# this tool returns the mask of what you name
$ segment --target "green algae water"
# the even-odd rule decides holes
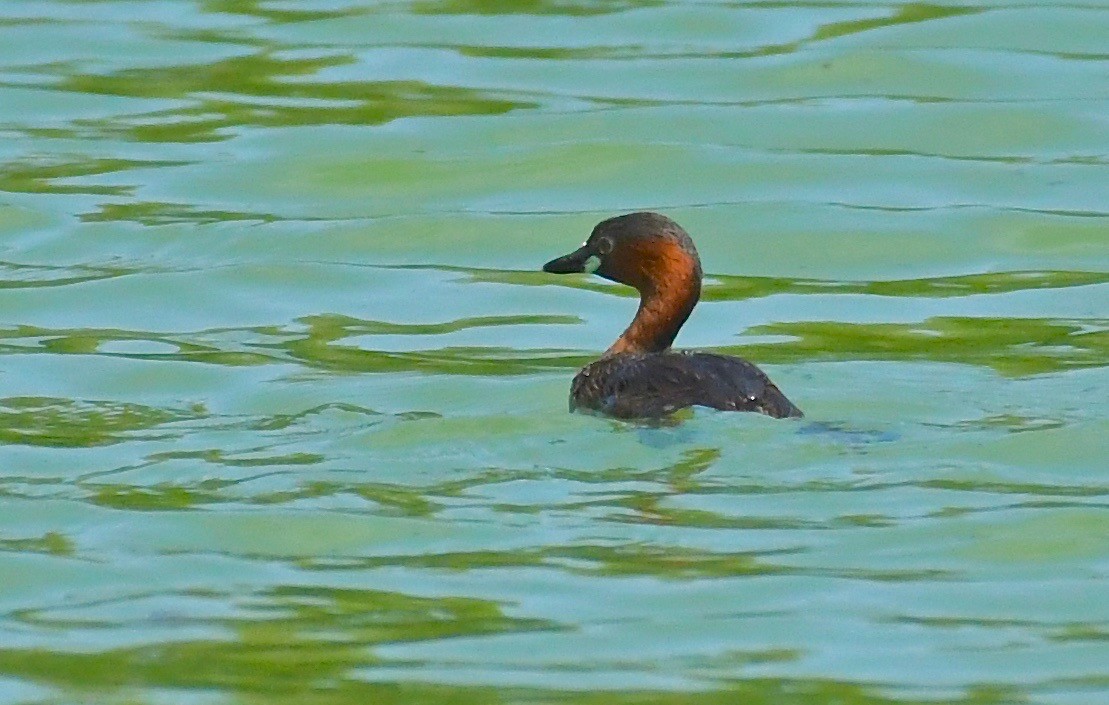
[[[1101,0],[754,2],[651,0],[4,1],[0,6],[0,704],[435,703],[1091,704],[1109,702],[1109,372],[1109,5]],[[801,422],[697,410],[668,425],[644,426],[566,413],[569,379],[620,332],[636,308],[631,290],[591,277],[543,275],[542,263],[577,246],[599,219],[640,208],[666,212],[694,235],[707,272],[703,298],[677,343],[754,359],[808,415]]]

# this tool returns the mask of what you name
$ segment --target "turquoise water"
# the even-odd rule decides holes
[[[1109,699],[1109,483],[1105,482],[1109,364],[1109,73],[1105,2],[726,2],[531,0],[61,2],[7,0],[0,12],[0,703],[852,703],[1101,703]],[[565,413],[569,379],[618,335],[636,307],[631,291],[595,278],[543,275],[540,264],[577,246],[600,219],[637,208],[665,211],[694,235],[708,275],[703,299],[677,343],[743,355],[762,365],[808,416],[799,422],[697,410],[672,425],[649,427]]]

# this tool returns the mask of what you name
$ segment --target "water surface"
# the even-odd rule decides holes
[[[157,2],[13,0],[0,8],[0,703],[763,703],[1097,703],[1109,698],[1109,520],[1105,474],[1109,402],[1109,182],[1106,160],[1109,96],[1104,2],[729,2],[629,1]],[[606,348],[636,307],[629,290],[597,279],[543,275],[541,263],[576,246],[602,217],[648,207],[678,219],[695,237],[708,273],[703,299],[678,344],[744,355],[763,365],[808,417],[798,422],[697,410],[673,425],[648,427],[565,413],[568,384],[577,367]]]

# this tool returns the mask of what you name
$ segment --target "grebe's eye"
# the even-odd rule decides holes
[[[607,237],[603,237],[598,240],[597,246],[597,250],[600,254],[605,255],[609,253],[613,250],[613,241]]]

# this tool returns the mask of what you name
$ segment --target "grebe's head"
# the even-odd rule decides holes
[[[700,293],[701,267],[697,252],[690,237],[676,222],[661,214],[650,212],[636,212],[607,219],[595,226],[587,241],[576,251],[546,263],[542,270],[551,273],[589,272],[617,282],[633,286],[645,295],[655,295],[674,289]]]

